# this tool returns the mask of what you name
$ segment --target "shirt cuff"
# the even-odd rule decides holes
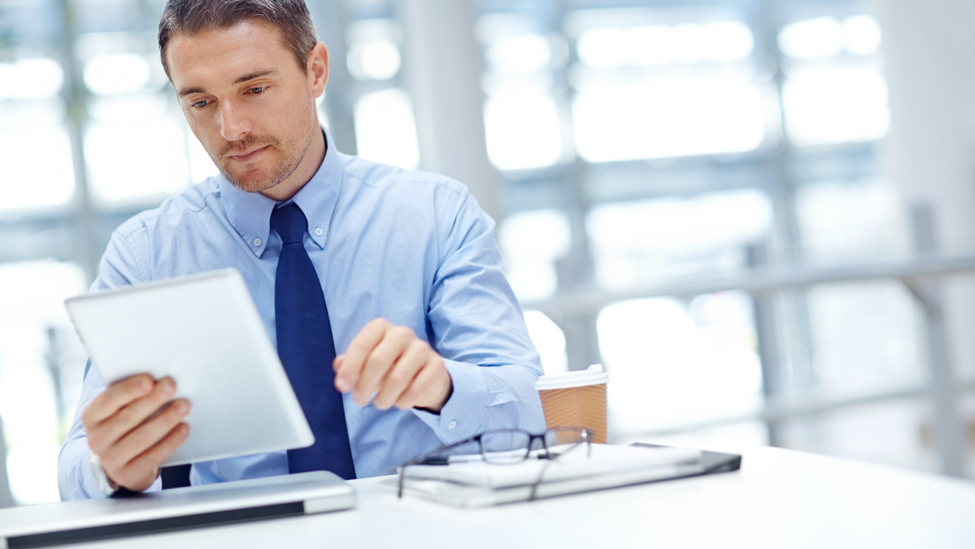
[[[97,483],[98,488],[101,493],[106,496],[111,496],[119,487],[109,479],[100,463],[99,457],[89,450],[89,463],[92,472]]]
[[[414,408],[413,412],[432,429],[445,444],[451,444],[474,436],[482,430],[481,420],[486,410],[489,399],[488,389],[481,366],[444,359],[444,363],[452,381],[452,394],[438,414]]]

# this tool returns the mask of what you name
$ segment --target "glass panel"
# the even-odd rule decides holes
[[[184,134],[179,124],[171,118],[163,117],[136,122],[91,123],[84,134],[85,153],[88,166],[93,197],[104,205],[117,205],[154,202],[174,194],[185,188],[189,180]]]
[[[63,306],[64,299],[85,291],[84,273],[77,265],[50,261],[0,265],[0,408],[8,450],[6,462],[12,495],[20,505],[58,501],[57,476],[57,458],[65,432],[64,427],[74,415],[74,410],[65,408],[57,402],[61,376],[52,368],[51,343],[48,333],[49,328],[68,334],[77,341]],[[70,395],[60,395],[63,401],[77,402],[81,388],[76,384],[70,387]],[[64,409],[64,417],[57,417],[58,409]],[[71,364],[71,368],[80,368],[81,364]]]
[[[486,71],[482,79],[482,85],[488,97],[484,107],[486,142],[490,162],[501,170],[520,170],[544,167],[556,164],[565,156],[562,133],[563,123],[558,103],[550,93],[553,89],[552,69],[563,64],[567,55],[564,38],[539,33],[536,25],[525,17],[509,14],[494,14],[479,18],[477,25],[478,37],[484,45]]]
[[[169,103],[169,96],[162,93],[154,93],[152,94],[134,94],[109,97],[92,97],[88,102],[87,110],[90,117],[97,122],[111,122],[136,121],[161,117],[166,113]]]
[[[63,101],[59,98],[48,98],[46,99],[22,100],[0,100],[0,129],[18,129],[30,127],[46,127],[55,126],[63,122],[65,115],[65,107]]]
[[[492,70],[500,72],[533,72],[543,70],[549,66],[553,57],[550,42],[543,36],[536,34],[525,34],[496,41],[487,48],[485,56],[488,65]]]
[[[568,371],[568,366],[566,350],[566,341],[564,333],[560,327],[541,311],[528,310],[523,313],[532,342],[541,356],[541,361],[545,375],[564,373]]]
[[[727,62],[742,61],[750,58],[754,45],[751,29],[740,21],[721,21],[701,24],[687,23],[675,25],[649,25],[626,28],[598,28],[585,31],[579,37],[577,46],[580,61],[588,66],[600,68],[614,68],[628,65],[649,66],[671,63]]]
[[[566,24],[569,34],[578,36],[576,44],[580,62],[568,75],[577,92],[572,106],[575,146],[580,156],[590,162],[601,162],[743,152],[758,149],[765,139],[765,124],[759,87],[753,82],[755,71],[751,64],[754,42],[751,28],[737,20],[711,20],[717,15],[707,10],[701,12],[702,22],[696,22],[690,10],[596,10],[570,13]]]
[[[772,224],[772,204],[762,192],[748,190],[725,193],[698,194],[694,199],[662,199],[604,204],[592,208],[587,218],[587,228],[594,257],[597,283],[606,288],[624,288],[656,276],[740,266],[744,261],[743,249],[745,245],[764,239]]]
[[[145,87],[150,81],[150,65],[144,56],[131,53],[103,55],[94,56],[85,63],[83,75],[86,87],[93,93],[97,95],[111,95],[136,92]]]
[[[858,55],[870,55],[878,52],[882,39],[881,30],[876,20],[868,15],[855,15],[841,21],[834,17],[821,17],[797,22],[784,26],[778,37],[779,47],[785,55],[798,59],[836,56],[843,52]]]
[[[399,22],[393,19],[361,19],[352,22],[347,26],[345,34],[349,46],[346,58],[349,73],[358,80],[389,80],[398,75],[402,65],[402,60],[399,45],[402,40],[403,31]]]
[[[354,43],[348,50],[348,64],[350,73],[354,77],[361,80],[386,80],[392,78],[399,72],[401,65],[401,59],[399,49],[393,41],[380,39]]]
[[[597,327],[604,365],[610,373],[609,408],[614,436],[621,437],[660,428],[756,411],[761,402],[761,366],[756,352],[751,301],[745,294],[729,292],[698,297],[689,304],[670,298],[631,300],[606,307],[598,316]]]
[[[488,156],[493,165],[503,170],[513,170],[535,168],[553,165],[561,158],[563,152],[559,114],[555,101],[548,95],[519,93],[490,99],[486,102],[484,116]]]
[[[192,132],[181,116],[181,124],[187,149],[191,183],[198,183],[212,176],[219,174],[219,170],[210,157],[200,142]]]
[[[519,213],[508,216],[502,223],[498,231],[499,243],[505,258],[507,279],[520,300],[540,299],[554,295],[558,284],[554,261],[568,252],[571,246],[571,230],[567,216],[562,212],[552,209],[545,209]]]
[[[841,53],[843,46],[843,30],[839,20],[834,17],[820,17],[790,24],[783,27],[779,35],[778,41],[780,49],[785,55],[796,58],[830,57]]]
[[[75,185],[70,139],[65,127],[47,127],[0,130],[0,150],[4,151],[4,160],[0,168],[0,180],[4,180],[3,197],[0,201],[0,211],[12,211],[16,209],[46,207],[67,203],[73,196]]]
[[[836,284],[815,287],[808,292],[809,328],[814,351],[812,358],[814,375],[822,383],[835,382],[850,386],[870,383],[871,379],[893,380],[918,374],[919,343],[917,339],[918,329],[912,298],[908,290],[898,282],[879,281],[866,283]]]
[[[649,77],[637,83],[607,81],[599,82],[596,77],[578,82],[579,92],[573,104],[575,145],[581,157],[591,162],[597,162],[751,151],[759,147],[764,140],[765,132],[759,88],[751,82],[751,75],[745,70],[730,70],[713,73]]]
[[[825,454],[856,460],[931,471],[936,473],[938,465],[927,403],[912,399],[868,404],[829,412],[813,417],[783,422],[783,446],[799,450]]]
[[[866,259],[904,256],[908,255],[907,231],[902,215],[902,204],[895,189],[888,183],[880,180],[866,180],[854,182],[829,181],[803,187],[796,193],[796,208],[805,257],[809,259],[825,259],[837,261],[862,261]]]
[[[56,60],[49,58],[35,58],[22,60],[12,63],[0,63],[0,82],[6,83],[0,89],[0,99],[33,99],[54,97],[60,92],[64,79],[63,71],[60,64]]]
[[[400,89],[392,88],[363,95],[355,102],[354,113],[357,148],[359,156],[367,160],[385,163],[407,169],[415,169],[419,163],[419,154],[415,122],[411,100],[406,92]]]
[[[886,82],[878,67],[870,66],[827,65],[803,67],[789,70],[783,88],[783,96],[786,124],[790,138],[797,146],[874,140],[886,136],[890,123],[887,102],[887,91]]]

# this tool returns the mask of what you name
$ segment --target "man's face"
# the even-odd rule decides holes
[[[318,128],[314,100],[322,91],[316,79],[299,68],[293,55],[283,44],[277,30],[269,24],[257,21],[245,21],[231,28],[202,31],[192,37],[182,34],[172,37],[166,52],[170,73],[180,106],[191,129],[225,177],[238,188],[250,192],[264,192],[287,179],[301,163]]]

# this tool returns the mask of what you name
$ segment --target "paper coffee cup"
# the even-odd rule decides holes
[[[602,369],[602,365],[596,364],[583,371],[576,371],[560,374],[543,376],[536,381],[535,388],[539,391],[547,428],[574,426],[590,429],[594,435],[593,442],[607,443],[607,397],[606,389],[609,377]]]

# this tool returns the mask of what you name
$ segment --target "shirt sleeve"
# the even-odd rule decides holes
[[[85,366],[84,381],[76,414],[58,458],[58,481],[60,496],[62,501],[105,497],[93,472],[89,458],[90,449],[81,417],[82,412],[95,397],[106,389],[96,370],[89,361]],[[143,268],[145,263],[130,251],[130,239],[144,236],[138,233],[130,234],[127,239],[119,232],[115,232],[100,265],[99,276],[91,287],[91,292],[114,288],[148,280],[148,275]],[[157,479],[148,490],[161,490],[161,480]]]
[[[456,202],[444,223],[441,264],[435,276],[427,315],[436,349],[443,357],[453,385],[453,392],[438,415],[420,410],[413,410],[448,445],[489,429],[519,428],[534,432],[544,431],[545,424],[540,402],[534,383],[542,373],[540,358],[531,341],[519,304],[504,275],[502,258],[494,238],[494,222],[463,187],[455,196]]]

